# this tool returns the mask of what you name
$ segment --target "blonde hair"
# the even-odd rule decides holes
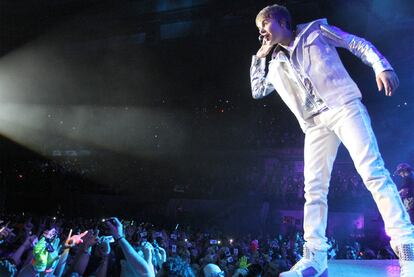
[[[260,26],[263,21],[270,18],[276,20],[285,20],[287,28],[290,30],[292,29],[291,20],[291,16],[287,8],[281,5],[276,4],[265,7],[257,14],[255,21],[256,22],[256,26]]]

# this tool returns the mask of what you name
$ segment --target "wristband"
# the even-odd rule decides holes
[[[114,240],[115,244],[116,243],[122,239],[126,237],[125,236],[121,236],[115,239]]]

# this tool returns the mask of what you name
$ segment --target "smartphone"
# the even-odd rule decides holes
[[[114,240],[113,236],[103,236],[101,237],[102,241],[105,240],[109,241],[109,243],[113,243],[114,241]]]

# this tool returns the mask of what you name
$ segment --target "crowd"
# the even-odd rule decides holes
[[[288,234],[264,234],[258,235],[246,234],[239,237],[231,237],[213,228],[209,230],[198,230],[178,225],[169,228],[148,223],[140,223],[134,220],[119,220],[118,218],[88,219],[27,218],[20,216],[2,215],[0,221],[0,277],[15,276],[134,276],[254,276],[278,276],[279,272],[287,269],[301,257],[304,240],[300,232],[292,232]],[[329,242],[331,246],[329,253],[329,259],[391,259],[396,257],[386,243],[369,246],[366,242],[362,243],[354,238],[340,242],[330,237]]]
[[[191,197],[191,195],[196,195],[200,197],[209,199],[231,197],[235,198],[252,197],[271,199],[277,202],[285,208],[294,209],[303,207],[304,199],[304,195],[303,162],[298,165],[296,161],[285,161],[272,157],[253,160],[244,160],[240,159],[234,163],[226,161],[217,161],[213,167],[207,161],[201,161],[196,164],[197,168],[188,175],[183,182],[179,183],[175,186],[176,192],[180,192],[184,196]],[[334,201],[331,205],[331,209],[339,209],[343,206],[354,205],[359,208],[361,203],[366,203],[365,199],[369,198],[369,193],[352,164],[339,164],[334,167],[330,184],[329,199]],[[198,175],[195,173],[202,172]]]
[[[21,160],[8,163],[2,176],[8,195],[29,195],[33,197],[47,195],[58,195],[69,194],[75,196],[79,194],[112,195],[151,195],[154,199],[175,198],[204,199],[215,199],[219,200],[236,199],[247,197],[264,197],[275,201],[285,208],[294,209],[302,207],[304,199],[303,194],[304,185],[303,174],[303,164],[295,160],[289,161],[282,157],[272,157],[241,158],[237,156],[219,160],[216,156],[200,158],[196,157],[190,157],[185,161],[187,165],[177,170],[174,166],[162,164],[162,166],[146,161],[131,163],[130,168],[123,165],[110,167],[96,158],[88,156],[88,160],[95,160],[90,164],[96,164],[91,172],[74,159],[68,161],[61,166],[58,162],[39,160]],[[352,202],[355,207],[360,207],[359,203],[364,203],[369,194],[352,164],[337,164],[334,168],[331,181],[329,197],[332,202],[331,210],[340,209],[342,204],[347,205]],[[60,168],[70,163],[76,169],[70,170]],[[75,174],[78,170],[83,173]]]

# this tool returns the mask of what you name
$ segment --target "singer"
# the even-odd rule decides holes
[[[325,234],[327,222],[327,196],[332,168],[340,142],[346,147],[366,187],[370,191],[384,221],[387,234],[391,237],[391,246],[400,259],[401,277],[414,276],[414,227],[399,195],[397,188],[384,165],[370,121],[368,113],[361,101],[361,92],[344,67],[335,48],[344,47],[372,68],[375,73],[378,90],[384,90],[386,96],[392,96],[399,84],[398,77],[385,57],[369,42],[362,38],[345,32],[337,27],[328,24],[327,19],[320,19],[293,27],[290,13],[284,6],[272,5],[261,10],[255,18],[262,42],[257,54],[253,56],[250,71],[252,94],[254,99],[265,97],[275,90],[290,109],[297,119],[305,135],[304,152],[305,201],[304,210],[304,234],[305,242],[303,258],[288,271],[281,274],[282,277],[297,276],[328,276],[327,253],[328,246]],[[266,56],[271,53],[271,61],[266,66]]]

